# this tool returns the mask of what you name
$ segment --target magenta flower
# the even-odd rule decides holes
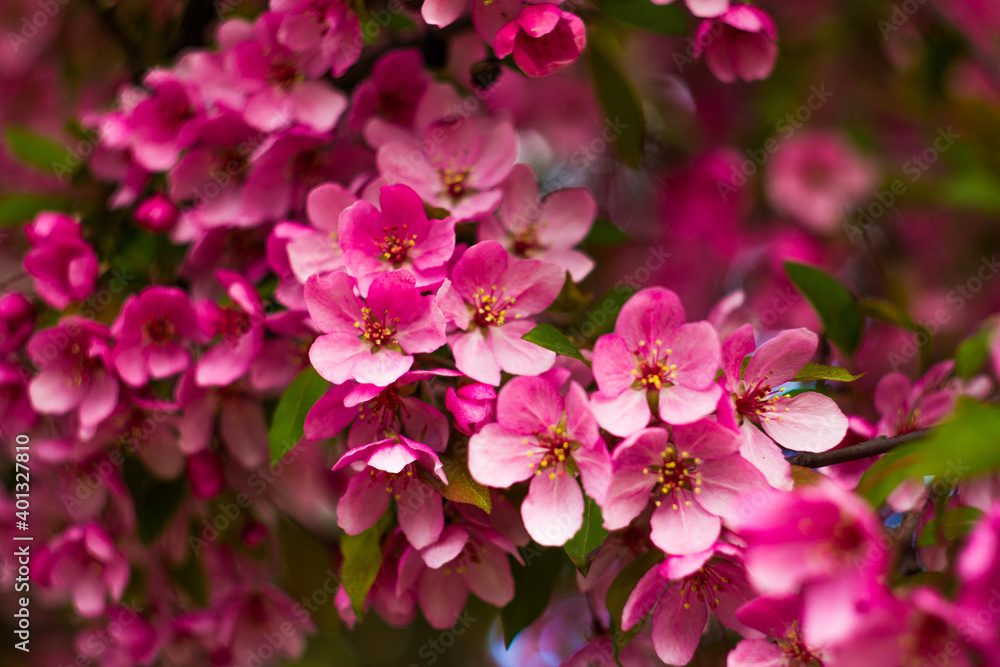
[[[199,303],[199,318],[203,333],[210,337],[220,336],[221,340],[204,354],[197,363],[195,379],[199,386],[224,386],[236,380],[247,372],[262,348],[264,337],[264,310],[261,298],[253,284],[237,273],[221,270],[216,272],[217,277],[234,303],[232,307],[220,307],[212,302]]]
[[[189,366],[191,358],[186,343],[200,338],[196,312],[187,293],[177,288],[154,286],[128,298],[112,328],[116,341],[111,352],[111,360],[120,377],[128,384],[134,387],[144,386],[151,378],[160,379],[182,372]]]
[[[342,272],[310,278],[305,287],[305,298],[311,318],[323,333],[310,348],[310,360],[319,373],[329,381],[339,385],[349,379],[384,387],[399,379],[413,364],[413,354],[431,352],[445,343],[445,321],[432,296],[421,296],[412,275],[405,271],[396,271],[375,276],[365,300],[354,295],[357,284],[353,278]]]
[[[304,53],[316,50],[321,53],[325,64],[331,69],[334,77],[339,77],[357,60],[364,42],[358,18],[350,9],[349,3],[344,0],[270,0],[270,10],[284,14],[277,33],[278,41],[296,52]]]
[[[108,596],[114,601],[120,600],[129,578],[129,565],[126,556],[116,547],[108,534],[95,523],[74,526],[55,536],[34,556],[32,576],[39,584],[71,599],[78,613],[85,618],[96,618],[104,613]]]
[[[614,332],[600,337],[594,347],[593,370],[599,391],[592,396],[592,409],[601,427],[616,435],[624,437],[648,425],[651,415],[648,397],[657,399],[660,419],[669,424],[687,424],[706,416],[714,410],[720,393],[713,381],[719,365],[719,343],[714,328],[706,321],[685,324],[684,310],[677,295],[673,291],[658,287],[643,290],[630,298],[619,313]]]
[[[455,427],[461,432],[467,435],[477,432],[486,424],[495,421],[497,392],[493,386],[481,383],[461,385],[457,390],[450,387],[446,390],[445,405],[454,418]]]
[[[161,193],[155,193],[140,203],[135,212],[135,220],[137,224],[155,234],[168,232],[174,228],[180,216],[180,211],[171,199]]]
[[[370,145],[379,146],[385,142],[380,139],[393,133],[406,132],[413,126],[419,104],[432,79],[424,68],[421,53],[414,49],[404,49],[388,53],[376,62],[369,79],[357,86],[352,95],[352,104],[347,118],[351,127],[361,131]]]
[[[36,313],[34,306],[21,293],[11,292],[0,297],[0,356],[8,354],[19,349],[30,336],[35,327]]]
[[[579,470],[583,486],[589,496],[599,503],[603,502],[611,476],[610,457],[587,405],[586,394],[578,384],[571,382],[565,399],[551,382],[542,378],[516,377],[500,390],[497,402],[497,422],[485,426],[469,440],[469,472],[480,483],[497,488],[506,488],[515,483],[531,479],[529,491],[521,507],[521,514],[528,533],[538,544],[560,546],[573,537],[582,525],[584,501],[574,470]]]
[[[233,664],[249,666],[261,661],[262,647],[267,647],[269,656],[277,654],[295,660],[301,658],[306,648],[306,635],[316,630],[308,614],[302,613],[302,606],[289,597],[284,591],[270,584],[264,584],[259,586],[236,586],[226,592],[225,596],[213,604],[213,617],[218,621],[217,634],[211,638],[225,646]],[[267,642],[267,637],[281,637],[281,641]]]
[[[778,445],[797,451],[818,452],[834,448],[847,434],[848,421],[834,401],[818,392],[806,392],[790,398],[781,392],[781,385],[792,380],[801,368],[812,359],[818,346],[818,336],[805,328],[783,331],[754,351],[754,337],[751,325],[744,325],[725,340],[722,348],[725,395],[720,403],[720,422],[738,429],[743,433],[742,454],[761,471],[772,485],[783,490],[791,489],[790,470]],[[741,368],[744,357],[753,354],[742,373]]]
[[[881,416],[876,425],[876,436],[895,436],[931,427],[939,423],[953,412],[959,392],[957,388],[945,382],[955,366],[952,360],[933,365],[921,379],[912,383],[903,373],[889,373],[880,379],[875,391],[874,404]]]
[[[803,605],[800,597],[792,594],[759,597],[750,601],[737,610],[736,616],[743,624],[777,640],[773,642],[763,638],[742,640],[728,656],[727,667],[796,667],[800,665],[822,664],[824,655],[821,647],[817,647],[804,635],[802,625]]]
[[[502,58],[512,54],[517,65],[527,74],[534,77],[546,76],[576,61],[586,46],[586,29],[582,20],[573,13],[559,9],[558,5],[545,3],[525,6],[515,20],[511,21],[498,31],[492,44],[497,57]]]
[[[464,608],[470,591],[485,602],[501,608],[513,599],[514,585],[508,554],[521,561],[513,542],[490,528],[470,523],[448,525],[433,543],[418,549],[412,545],[404,551],[398,566],[397,595],[403,595],[406,590],[415,590],[423,614],[432,627],[443,629],[453,626]]]
[[[105,667],[128,667],[134,665],[149,665],[153,663],[161,647],[161,638],[152,624],[135,609],[124,606],[113,606],[106,611],[107,623],[101,627],[85,629],[77,635],[74,642],[78,655],[95,662],[99,661]]]
[[[142,168],[150,172],[167,171],[176,164],[183,150],[192,145],[198,135],[200,126],[205,117],[197,102],[197,96],[190,85],[175,74],[166,70],[153,70],[144,78],[145,85],[153,92],[133,108],[123,127],[125,139],[129,141],[133,157]]]
[[[982,648],[985,655],[1000,655],[1000,632],[992,617],[985,623],[982,618],[982,610],[991,610],[997,608],[997,592],[1000,588],[1000,503],[995,503],[976,526],[958,559],[957,571],[961,583],[956,603],[966,617],[960,625],[964,637]]]
[[[483,241],[490,240],[499,242],[516,257],[539,259],[553,264],[570,273],[574,283],[583,280],[595,266],[593,260],[585,254],[572,248],[586,236],[595,218],[597,207],[593,196],[585,188],[570,188],[557,191],[547,196],[542,203],[538,201],[538,184],[532,168],[525,164],[517,164],[504,184],[504,193],[497,216],[487,216],[478,225],[478,240]]]
[[[402,183],[414,189],[427,204],[447,210],[458,220],[467,220],[492,211],[498,204],[502,194],[498,187],[510,172],[516,158],[517,144],[512,123],[503,117],[491,118],[450,116],[430,124],[425,130],[421,141],[416,143],[393,141],[382,146],[377,155],[379,170],[390,184]]]
[[[702,18],[709,18],[718,16],[726,12],[729,8],[730,4],[729,0],[685,0],[685,4],[689,10],[694,16]],[[662,5],[671,4],[676,0],[652,0],[653,4]]]
[[[736,516],[743,495],[767,487],[766,479],[738,453],[739,440],[732,431],[713,422],[702,420],[691,425],[674,427],[670,433],[660,428],[643,429],[620,443],[614,450],[612,459],[613,471],[607,495],[602,507],[605,529],[614,530],[624,528],[650,504],[654,507],[651,519],[651,539],[656,546],[669,554],[690,554],[705,551],[719,538],[722,522]]]
[[[340,217],[338,232],[346,271],[357,280],[360,293],[365,298],[374,277],[382,273],[405,268],[414,276],[416,288],[422,289],[439,285],[446,276],[445,264],[453,255],[455,244],[455,220],[451,218],[443,220],[428,220],[422,200],[413,190],[404,185],[383,186],[379,193],[381,211],[367,201],[359,201],[343,211]]]
[[[98,274],[98,258],[92,247],[82,239],[80,225],[76,220],[63,214],[43,212],[38,215],[33,222],[25,227],[25,233],[31,247],[24,260],[25,269],[35,280],[35,290],[52,307],[61,310],[66,308],[71,302],[83,300],[94,291]]]
[[[31,380],[28,389],[32,407],[40,413],[62,415],[77,410],[80,435],[85,438],[93,434],[98,424],[113,412],[118,402],[120,386],[108,363],[110,332],[105,326],[76,316],[71,316],[62,320],[58,326],[38,332],[27,343],[27,352],[39,370],[38,374]]]
[[[622,629],[628,630],[652,612],[652,639],[657,654],[664,662],[675,665],[685,665],[692,659],[706,625],[711,611],[722,624],[749,638],[761,637],[760,633],[744,625],[736,616],[736,610],[755,596],[740,562],[738,550],[731,545],[721,543],[699,554],[669,557],[642,577],[629,597],[622,611]]]
[[[529,319],[523,319],[542,311],[553,302],[564,284],[564,274],[555,266],[539,260],[512,259],[499,243],[486,241],[469,248],[453,267],[450,283],[446,283],[439,292],[438,303],[447,318],[463,331],[449,336],[449,344],[454,354],[458,370],[476,381],[496,386],[500,383],[500,370],[516,375],[535,375],[547,371],[555,362],[555,353],[521,339],[535,324]]]
[[[365,467],[351,478],[346,491],[337,505],[338,524],[348,535],[356,535],[373,526],[387,510],[390,496],[395,499],[398,507],[397,516],[401,527],[410,543],[418,549],[425,547],[438,539],[444,526],[444,518],[441,496],[418,478],[418,468],[423,468],[447,484],[442,462],[435,451],[426,445],[399,435],[351,449],[341,457],[333,467],[335,471],[354,463],[363,463]]]
[[[756,7],[743,4],[736,4],[717,17],[702,21],[695,36],[694,54],[696,58],[704,53],[708,69],[722,82],[731,83],[739,79],[746,81],[765,79],[770,75],[777,57],[777,33],[773,22],[766,12]]]

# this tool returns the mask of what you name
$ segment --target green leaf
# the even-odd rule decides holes
[[[970,534],[983,515],[982,511],[972,507],[961,506],[944,512],[941,523],[944,537],[948,542]],[[938,518],[933,518],[925,525],[917,542],[917,546],[933,546],[937,543],[938,523]]]
[[[613,223],[603,218],[597,218],[587,235],[580,244],[582,245],[597,246],[615,246],[626,242],[630,239],[622,230]]]
[[[547,607],[564,562],[561,550],[557,548],[540,548],[532,544],[525,556],[525,565],[514,563],[511,568],[516,587],[514,597],[501,611],[501,618],[505,643],[508,648],[518,633],[539,618]]]
[[[905,444],[888,453],[871,466],[859,483],[856,491],[876,507],[882,506],[889,494],[906,479],[935,476],[935,483],[953,485],[962,480],[1000,469],[1000,447],[995,446],[1000,440],[1000,406],[980,403],[966,396],[960,396],[954,415],[942,424],[933,428],[924,439]]]
[[[70,209],[70,200],[65,197],[47,194],[20,193],[0,195],[0,225],[17,225],[30,221],[40,212],[47,210],[65,212]]]
[[[39,170],[54,174],[57,169],[70,155],[66,147],[53,140],[22,127],[12,126],[6,131],[6,140],[14,155],[21,161]],[[62,165],[64,170],[68,169],[67,165]]]
[[[307,367],[295,379],[281,398],[276,408],[268,436],[270,445],[271,462],[276,463],[304,437],[304,425],[307,414],[327,390],[328,384],[312,367]]]
[[[559,313],[571,313],[579,311],[582,308],[591,300],[592,295],[582,292],[572,278],[569,272],[566,272],[563,286],[553,303],[546,309],[550,312]]]
[[[625,604],[641,578],[652,568],[664,559],[664,554],[655,548],[640,555],[621,570],[607,590],[605,601],[610,615],[612,635],[615,639],[613,643],[616,656],[642,628],[642,623],[638,623],[627,631],[622,630],[622,615]]]
[[[195,605],[200,607],[206,605],[208,601],[208,589],[204,571],[199,557],[191,550],[186,561],[180,566],[172,570],[173,579],[188,596]]]
[[[850,356],[854,354],[861,341],[863,320],[857,298],[843,284],[820,269],[807,265],[788,261],[784,263],[785,272],[793,283],[812,305],[823,325],[827,336],[840,350]]]
[[[564,545],[564,549],[572,562],[583,576],[587,576],[591,565],[605,541],[609,533],[603,526],[603,519],[600,508],[592,498],[584,494],[585,505],[582,526],[575,536]]]
[[[345,535],[341,537],[341,551],[343,558],[341,569],[341,581],[352,603],[352,607],[358,619],[363,619],[365,600],[381,566],[382,559],[381,544],[381,536],[389,522],[390,512],[386,512],[376,524],[367,530],[357,535]]]
[[[957,376],[962,379],[968,380],[983,366],[990,352],[996,332],[995,324],[991,324],[981,327],[978,331],[961,342],[957,348],[955,355],[955,364],[954,369]]]
[[[332,555],[329,549],[315,536],[292,521],[283,518],[278,521],[277,531],[282,553],[283,575],[283,587],[294,600],[312,598],[314,593],[320,590],[334,590],[341,580],[332,570]],[[333,630],[340,624],[336,608],[332,601],[310,608],[310,616],[322,629]]]
[[[175,480],[155,484],[149,491],[145,499],[141,504],[142,510],[138,515],[137,533],[141,541],[145,544],[150,544],[163,532],[173,518],[185,495],[185,480],[183,476]]]
[[[917,330],[917,325],[912,319],[906,311],[883,299],[868,297],[859,301],[860,308],[863,315],[882,321],[902,329],[911,330]]]
[[[861,377],[865,374],[856,375],[852,374],[844,368],[817,364],[808,363],[799,371],[793,379],[796,382],[804,382],[825,380],[843,382],[851,382]]]
[[[538,325],[521,337],[523,339],[561,355],[580,360],[589,365],[576,346],[571,342],[567,336],[551,325],[542,323]]]
[[[618,285],[594,301],[584,316],[584,321],[580,328],[582,336],[588,340],[595,340],[602,335],[613,331],[622,306],[638,291],[636,289],[625,285]]]
[[[465,459],[461,457],[441,454],[440,458],[443,465],[443,470],[448,480],[448,484],[444,484],[428,470],[421,468],[417,472],[421,480],[437,491],[446,499],[479,507],[488,513],[492,512],[492,505],[489,489],[472,478]]]
[[[687,33],[688,29],[686,17],[679,4],[669,5],[656,5],[648,0],[601,0],[598,4],[599,8],[608,16],[623,24],[650,32],[667,35],[682,35]]]
[[[614,137],[610,140],[623,162],[633,169],[639,169],[645,149],[646,133],[646,122],[641,101],[634,87],[616,62],[614,52],[620,50],[609,37],[594,28],[589,34],[587,54],[596,92],[607,120],[607,125]]]

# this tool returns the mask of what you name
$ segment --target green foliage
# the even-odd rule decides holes
[[[522,336],[523,339],[561,355],[577,359],[589,365],[576,346],[571,342],[567,336],[551,325],[542,323],[536,326]]]
[[[941,534],[946,540],[952,541],[970,534],[983,515],[981,511],[973,507],[961,506],[944,512],[940,518]],[[939,528],[939,518],[932,518],[924,527],[917,542],[918,547],[932,546],[937,543]]]
[[[844,285],[824,271],[808,265],[785,261],[784,267],[789,279],[811,304],[821,320],[827,336],[841,351],[851,357],[857,349],[861,340],[863,325],[863,320],[857,298]]]
[[[515,583],[515,597],[500,611],[505,644],[508,648],[518,633],[540,617],[547,607],[555,586],[556,580],[564,565],[562,550],[555,548],[543,548],[533,547],[535,551],[529,550],[525,555],[525,565],[512,564],[512,572]]]
[[[41,211],[55,211],[64,212],[69,210],[71,203],[66,197],[47,194],[20,193],[0,195],[0,226],[9,226],[18,225],[30,221]]]
[[[362,619],[364,615],[364,604],[368,593],[376,578],[382,563],[381,538],[390,520],[390,513],[386,512],[376,524],[367,530],[357,535],[343,535],[340,543],[343,560],[341,568],[341,581],[351,601],[353,610],[358,618]]]
[[[609,533],[603,526],[603,519],[600,508],[596,502],[584,493],[585,506],[582,525],[579,531],[564,545],[564,549],[576,568],[583,576],[587,576],[591,565],[605,541]]]
[[[685,35],[688,31],[687,21],[680,3],[669,5],[656,5],[648,0],[600,0],[597,4],[603,13],[620,23],[649,32],[666,35]]]
[[[448,484],[444,484],[434,475],[425,469],[419,469],[418,474],[421,480],[440,493],[445,499],[457,502],[474,505],[489,513],[493,510],[489,489],[472,478],[467,466],[465,458],[454,455],[442,454],[440,458],[442,462],[444,472],[448,480]]]
[[[597,218],[594,222],[590,230],[581,243],[582,245],[606,247],[619,245],[628,241],[630,237],[614,224],[614,223],[603,218]]]
[[[959,378],[967,380],[977,373],[988,357],[996,332],[996,326],[994,322],[981,327],[978,331],[961,342],[956,350],[954,371]]]
[[[316,402],[322,397],[329,384],[310,366],[300,373],[282,396],[276,408],[268,436],[272,463],[277,462],[303,438],[305,420],[308,413]]]
[[[851,382],[861,377],[865,374],[855,375],[852,374],[844,368],[808,363],[796,375],[792,381],[801,382],[818,381],[822,380],[844,382]]]
[[[591,30],[588,39],[587,55],[597,95],[614,137],[611,141],[622,161],[633,169],[639,169],[645,149],[646,131],[646,121],[641,101],[633,85],[616,62],[616,57],[620,49],[609,36],[598,30]]]
[[[69,155],[66,147],[46,137],[19,126],[12,126],[7,129],[6,136],[6,141],[14,155],[22,162],[44,172],[54,173],[58,167]],[[65,164],[62,169],[66,169]]]

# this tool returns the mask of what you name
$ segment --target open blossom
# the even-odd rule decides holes
[[[520,561],[520,557],[513,543],[506,537],[492,529],[472,523],[450,524],[435,542],[419,549],[410,545],[401,556],[398,567],[397,594],[402,595],[408,588],[416,591],[418,601],[426,619],[434,628],[443,629],[453,626],[465,606],[469,592],[495,607],[504,607],[514,597],[514,580],[511,572],[508,554]]]
[[[795,451],[818,452],[829,450],[838,444],[847,433],[848,421],[834,401],[818,392],[805,392],[791,398],[782,392],[781,385],[790,381],[815,355],[818,345],[818,335],[806,329],[785,330],[761,346],[756,353],[752,325],[744,325],[725,340],[722,348],[725,394],[720,404],[719,422],[739,429],[743,437],[742,454],[762,472],[773,486],[785,490],[791,489],[790,469],[778,445]],[[744,357],[752,353],[752,357],[741,372]]]
[[[57,309],[63,309],[75,301],[82,301],[94,291],[98,275],[98,258],[90,244],[83,240],[79,222],[64,214],[43,212],[39,214],[33,222],[25,227],[25,233],[32,248],[24,258],[25,269],[35,280],[35,290],[48,304]]]
[[[359,201],[346,209],[340,216],[338,234],[343,253],[342,257],[346,272],[357,279],[360,293],[365,297],[373,279],[378,274],[405,268],[414,276],[417,289],[438,286],[446,276],[445,265],[455,250],[455,219],[428,220],[422,201],[414,191],[405,185],[382,186],[379,195],[381,211],[367,201]]]
[[[664,662],[675,665],[685,665],[693,658],[711,611],[722,624],[749,638],[758,638],[762,634],[744,624],[736,617],[736,610],[755,596],[741,564],[738,549],[728,544],[720,543],[706,551],[686,556],[672,556],[653,568],[641,578],[625,604],[622,614],[622,630],[628,630],[652,612],[652,639],[657,654]]]
[[[516,158],[517,146],[513,125],[504,117],[472,117],[448,116],[428,125],[416,145],[411,142],[392,141],[382,146],[378,153],[378,167],[390,184],[402,183],[414,189],[426,203],[447,210],[458,220],[466,220],[492,211],[500,201],[502,193],[498,187],[510,172]]]
[[[306,284],[305,296],[311,319],[325,333],[314,342],[310,350],[310,360],[321,376],[338,385],[351,378],[361,383],[386,386],[398,379],[413,365],[413,354],[431,352],[445,343],[445,321],[432,296],[421,296],[412,275],[403,270],[376,275],[365,300],[353,295],[357,282],[345,273],[338,272],[324,276],[312,276]]]
[[[111,352],[111,360],[122,380],[134,387],[145,385],[151,378],[160,379],[182,372],[189,366],[191,359],[187,344],[200,338],[196,312],[187,293],[177,288],[153,286],[136,296],[129,296],[111,331],[116,340]]]
[[[703,420],[687,426],[675,426],[670,433],[660,428],[642,429],[617,445],[612,456],[613,473],[607,496],[602,506],[605,527],[611,530],[623,529],[650,504],[654,507],[651,519],[651,539],[656,546],[669,554],[688,554],[701,552],[712,546],[719,537],[723,520],[736,515],[743,494],[767,487],[766,481],[738,452],[739,440],[732,431],[713,422]]]
[[[772,19],[761,9],[747,4],[735,4],[719,16],[704,20],[700,25],[695,37],[694,54],[696,58],[704,54],[708,68],[720,81],[731,83],[739,79],[746,81],[765,79],[770,75],[777,57],[777,33]]]
[[[544,310],[555,300],[564,283],[564,275],[557,267],[539,260],[522,260],[510,257],[499,243],[488,241],[477,244],[465,252],[452,269],[451,280],[440,289],[438,301],[444,316],[463,331],[449,336],[449,344],[454,354],[458,370],[476,381],[496,386],[500,384],[502,370],[515,375],[535,375],[547,371],[555,363],[555,354],[521,338],[535,326],[528,317]]]
[[[223,644],[235,665],[249,667],[259,661],[263,637],[280,636],[282,641],[262,645],[271,647],[274,652],[293,660],[300,658],[306,649],[306,635],[315,631],[314,624],[308,615],[298,612],[303,608],[282,590],[270,584],[256,586],[242,585],[234,587],[213,605],[213,617],[218,620],[217,632],[212,639]]]
[[[764,638],[742,640],[727,657],[727,667],[796,667],[800,665],[820,664],[824,656],[822,648],[818,647],[803,634],[802,623],[802,599],[795,593],[760,597],[750,601],[737,610],[736,617],[747,626],[775,639],[774,643]]]
[[[517,257],[539,259],[553,264],[570,273],[574,283],[583,280],[594,267],[593,259],[572,247],[584,239],[596,217],[597,205],[589,191],[583,188],[569,188],[556,191],[539,203],[538,183],[532,168],[525,164],[517,164],[504,184],[504,194],[497,215],[484,218],[478,225],[478,239],[497,241]]]
[[[151,172],[167,171],[176,164],[183,150],[191,146],[198,136],[201,124],[206,117],[193,87],[175,73],[165,70],[151,70],[144,79],[144,85],[151,91],[147,97],[138,103],[124,121],[121,135],[128,143],[135,161],[143,168]]]
[[[11,292],[0,297],[0,356],[5,355],[18,349],[29,338],[35,327],[36,312],[30,301],[21,294],[16,292]]]
[[[296,52],[303,53],[318,51],[322,56],[324,62],[331,70],[334,77],[338,77],[358,60],[363,42],[359,21],[346,0],[271,0],[270,7],[272,11],[283,14],[277,33],[277,38],[279,42]]]
[[[404,49],[388,53],[375,64],[370,78],[357,86],[353,92],[348,121],[354,129],[361,130],[369,144],[377,146],[384,142],[377,140],[388,132],[408,130],[413,126],[419,104],[432,79],[424,68],[421,53],[414,49]]]
[[[713,381],[719,365],[719,340],[712,325],[705,321],[685,324],[684,310],[677,295],[668,289],[656,287],[640,291],[623,306],[618,316],[614,333],[600,337],[594,347],[593,370],[599,391],[592,396],[592,408],[601,427],[616,435],[624,437],[648,425],[651,415],[648,397],[656,397],[660,419],[669,424],[687,424],[706,416],[715,410],[720,391]]]
[[[565,399],[551,382],[543,378],[516,377],[502,388],[497,399],[497,422],[485,425],[469,442],[469,471],[479,483],[496,488],[506,488],[515,483],[531,479],[529,491],[521,507],[522,518],[529,535],[539,544],[558,546],[572,538],[583,524],[584,499],[574,469],[579,471],[586,494],[599,503],[604,500],[611,474],[609,454],[587,405],[586,394],[578,384],[571,381]]]
[[[58,326],[38,332],[27,343],[27,352],[39,369],[38,374],[30,381],[28,389],[32,407],[40,413],[62,415],[75,410],[78,416],[80,435],[85,438],[93,434],[98,424],[112,413],[118,402],[120,387],[119,382],[109,366],[109,349],[110,331],[104,326],[77,316],[70,316],[62,320]]]
[[[109,597],[114,601],[120,600],[129,578],[129,565],[126,556],[117,548],[108,534],[95,522],[71,527],[53,538],[36,554],[33,566],[32,576],[41,586],[55,590],[71,598],[78,613],[85,618],[94,618],[103,614]]]
[[[562,10],[554,3],[526,5],[516,18],[505,25],[496,34],[493,43],[496,56],[502,58],[512,54],[517,65],[527,74],[534,77],[546,76],[576,61],[586,46],[586,29],[582,20],[573,13]]]
[[[222,339],[203,355],[196,366],[196,381],[201,386],[221,386],[229,384],[246,373],[263,347],[264,331],[264,310],[261,298],[253,284],[238,273],[220,270],[215,274],[235,305],[223,308],[210,301],[198,304],[201,327],[204,334],[211,337],[218,336]]]
[[[437,540],[445,526],[441,496],[421,481],[417,473],[420,467],[447,484],[447,478],[437,453],[426,445],[399,435],[351,449],[340,458],[332,470],[337,470],[356,463],[365,466],[351,478],[346,491],[337,506],[338,525],[351,535],[359,534],[374,525],[387,509],[390,497],[396,500],[400,526],[411,544],[417,548],[423,548]]]

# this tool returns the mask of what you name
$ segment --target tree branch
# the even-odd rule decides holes
[[[86,4],[96,13],[102,24],[108,32],[122,48],[126,55],[127,63],[134,80],[138,80],[145,68],[144,58],[141,46],[127,34],[114,15],[114,8],[104,6],[97,0],[85,0]]]
[[[923,438],[929,431],[928,428],[892,437],[880,437],[842,448],[816,453],[804,453],[789,457],[785,460],[790,464],[810,468],[824,467],[881,455],[900,445]]]

